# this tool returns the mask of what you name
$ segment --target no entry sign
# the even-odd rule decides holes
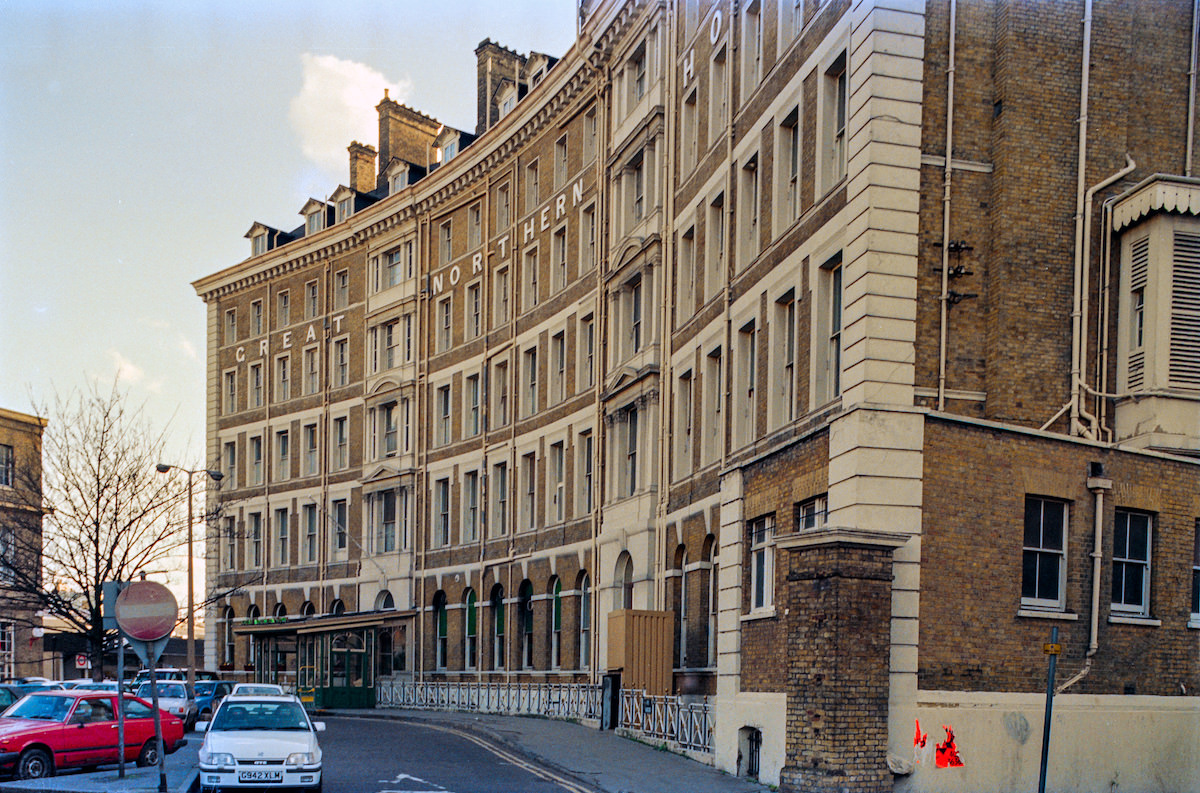
[[[115,613],[117,624],[131,640],[150,642],[166,637],[175,626],[178,616],[178,605],[174,596],[168,588],[156,582],[138,581],[129,584],[119,595],[115,604]]]

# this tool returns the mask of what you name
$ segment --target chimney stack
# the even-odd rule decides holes
[[[369,192],[375,188],[375,178],[376,148],[354,141],[348,148],[350,159],[349,187],[353,190],[360,192]]]

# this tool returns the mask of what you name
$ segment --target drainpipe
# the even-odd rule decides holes
[[[1078,346],[1080,366],[1086,356],[1090,284],[1090,271],[1091,233],[1094,196],[1100,191],[1132,172],[1136,166],[1135,161],[1126,153],[1126,166],[1089,189],[1085,197],[1085,210],[1083,224],[1082,249],[1077,251],[1077,259],[1081,259],[1079,267],[1082,279],[1081,298],[1082,332],[1076,342]],[[1097,417],[1087,412],[1080,403],[1079,415],[1088,420],[1088,428],[1082,433],[1095,440],[1100,433],[1100,423]],[[1086,386],[1081,379],[1073,384],[1075,397],[1081,404],[1083,395],[1078,391]],[[1107,327],[1103,312],[1098,321],[1101,326]],[[1102,270],[1107,268],[1107,256],[1102,261]],[[1107,226],[1104,232],[1107,241],[1108,237]],[[1107,277],[1107,271],[1102,277]],[[1106,279],[1102,284],[1107,285]]]
[[[939,369],[937,410],[945,410],[949,291],[949,265],[952,165],[953,125],[956,54],[956,22],[957,0],[951,0],[950,9],[947,79],[947,97],[943,213],[940,313]]]
[[[1195,124],[1195,116],[1197,81],[1198,34],[1200,34],[1200,0],[1194,0],[1193,9],[1191,43],[1191,54],[1189,76],[1189,89],[1187,135],[1186,143],[1185,176],[1192,176],[1193,143]]]
[[[1087,431],[1080,421],[1080,379],[1081,356],[1083,316],[1082,304],[1083,278],[1082,258],[1085,243],[1084,232],[1085,183],[1087,158],[1087,132],[1092,20],[1092,0],[1085,0],[1085,11],[1083,21],[1083,34],[1077,164],[1077,181],[1075,227],[1075,241],[1070,388],[1070,416],[1069,435],[1087,435]]]
[[[675,194],[670,176],[675,159],[665,154],[674,151],[677,134],[677,114],[669,108],[665,114],[665,153],[657,158],[660,165],[659,191],[667,233],[663,234],[663,247],[658,282],[663,295],[658,331],[660,371],[659,390],[661,395],[659,409],[657,500],[655,520],[656,554],[663,553],[665,558],[665,529],[669,500],[668,485],[671,480],[671,424],[673,416],[673,367],[672,348],[673,318],[676,292],[670,279],[673,270],[675,234]],[[677,94],[677,70],[674,63],[664,69],[662,63],[667,58],[660,58],[660,74],[665,71],[668,85],[666,95],[672,103]],[[665,565],[656,565],[660,572],[655,589],[655,598],[660,609],[665,606]],[[667,14],[666,19],[667,25],[666,42],[676,41],[675,14]]]
[[[1055,693],[1060,694],[1089,674],[1093,657],[1098,653],[1098,622],[1100,602],[1104,507],[1104,494],[1113,488],[1112,480],[1103,476],[1103,466],[1093,462],[1090,467],[1097,476],[1088,476],[1087,487],[1094,495],[1094,546],[1091,554],[1092,562],[1092,593],[1089,642],[1084,664],[1080,671],[1056,688]]]

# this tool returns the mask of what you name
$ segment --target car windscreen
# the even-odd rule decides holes
[[[209,730],[216,731],[263,730],[291,730],[308,731],[310,727],[307,717],[302,706],[296,702],[232,702],[227,699],[216,715]]]
[[[185,699],[187,698],[185,686],[181,684],[171,684],[160,680],[157,684],[158,696],[162,698],[172,698]],[[147,700],[152,698],[151,684],[147,682],[142,684],[139,688],[136,695],[141,698]]]
[[[216,681],[200,681],[196,683],[195,689],[198,697],[207,696],[212,694],[216,686]]]
[[[3,715],[10,718],[18,718],[60,722],[65,720],[70,710],[74,700],[70,697],[46,695],[30,694],[11,706]]]

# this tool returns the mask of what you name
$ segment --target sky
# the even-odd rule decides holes
[[[0,181],[5,209],[0,219],[0,407],[25,412],[97,381],[105,392],[115,380],[155,427],[168,427],[170,462],[196,467],[203,465],[205,309],[189,283],[247,258],[250,242],[243,237],[255,221],[287,230],[301,224],[300,209],[309,197],[323,198],[348,181],[348,144],[353,140],[378,145],[376,106],[387,86],[391,96],[453,127],[475,131],[475,47],[486,37],[518,51],[564,55],[576,35],[574,0],[341,0],[335,3],[304,0],[158,0],[5,0],[0,18]]]

